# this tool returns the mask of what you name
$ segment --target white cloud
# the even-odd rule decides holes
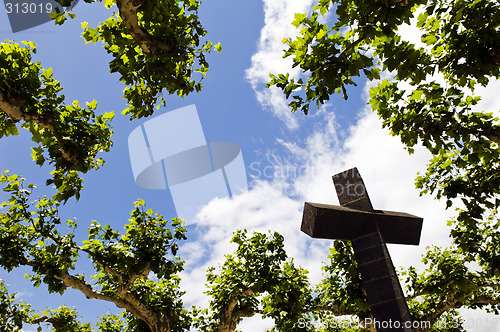
[[[274,326],[274,320],[270,318],[265,318],[264,320],[260,314],[249,318],[244,319],[238,326],[238,330],[243,331],[266,331],[270,329]]]
[[[251,59],[252,65],[246,72],[247,78],[255,91],[257,99],[264,109],[271,111],[274,115],[281,119],[290,129],[294,129],[298,128],[298,119],[291,114],[286,101],[281,90],[275,87],[268,89],[264,87],[269,80],[269,73],[280,74],[289,73],[296,78],[299,74],[299,69],[291,67],[292,62],[290,58],[284,59],[282,58],[285,45],[281,42],[285,38],[295,35],[297,30],[291,23],[294,19],[295,13],[303,13],[310,12],[314,3],[312,0],[264,0],[265,24],[261,31],[260,39],[258,43],[258,49]]]
[[[500,117],[500,109],[499,96],[498,91],[500,91],[500,80],[494,80],[489,83],[486,87],[478,87],[475,92],[476,95],[481,96],[481,100],[476,107],[477,110],[480,110],[488,113],[489,112],[493,113],[495,117]]]

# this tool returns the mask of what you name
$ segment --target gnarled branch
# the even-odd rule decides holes
[[[101,262],[99,258],[99,255],[89,250],[78,247],[78,249],[89,254],[92,258],[94,262],[103,268],[105,272],[117,278],[118,286],[116,289],[116,293],[119,298],[123,299],[123,301],[137,310],[133,312],[126,308],[128,310],[137,317],[141,319],[151,327],[157,325],[159,321],[157,316],[152,312],[133,294],[129,292],[130,288],[137,279],[142,276],[147,276],[151,270],[151,264],[149,261],[142,270],[137,273],[132,275],[126,284],[124,283],[124,279],[122,274]],[[80,281],[87,286],[85,287],[92,289],[90,285],[87,284],[79,279],[75,278],[75,279]],[[119,306],[112,300],[115,298],[110,296],[107,300],[112,302]],[[87,295],[81,288],[75,288],[80,290],[87,296]]]
[[[120,298],[98,292],[90,285],[83,280],[71,275],[67,273],[62,273],[64,274],[54,276],[54,278],[60,280],[64,282],[65,286],[81,291],[88,299],[97,299],[106,301],[114,303],[117,307],[125,309],[134,315],[142,319],[146,320],[154,315],[146,309],[148,311],[141,310],[132,304],[125,300]]]
[[[422,321],[426,321],[431,322],[431,326],[436,322],[443,313],[450,309],[457,309],[463,307],[469,307],[475,305],[486,304],[490,304],[494,305],[500,303],[500,299],[491,297],[486,295],[482,295],[478,296],[474,299],[472,299],[467,303],[463,303],[464,299],[465,300],[475,292],[483,288],[488,287],[498,287],[498,285],[493,283],[488,283],[479,285],[464,293],[460,293],[453,284],[451,287],[451,292],[447,297],[433,312],[426,316],[422,318]],[[429,328],[420,330],[420,332],[425,332],[431,329]]]

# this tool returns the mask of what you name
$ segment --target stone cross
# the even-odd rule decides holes
[[[419,245],[423,219],[406,213],[374,210],[361,177],[356,167],[348,170],[333,176],[335,187],[341,206],[312,203],[305,203],[301,228],[303,232],[314,238],[347,240],[351,241],[361,277],[373,318],[372,325],[379,331],[416,331],[412,326],[412,321],[404,295],[385,243],[410,244]]]

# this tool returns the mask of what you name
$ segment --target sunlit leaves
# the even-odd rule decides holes
[[[220,43],[214,46],[210,41],[201,42],[206,33],[199,20],[197,12],[200,4],[198,1],[181,1],[164,0],[160,1],[146,1],[137,10],[136,19],[141,30],[144,34],[139,38],[150,39],[142,42],[152,49],[148,51],[138,43],[139,37],[131,32],[124,19],[131,19],[122,12],[112,16],[95,28],[89,27],[87,23],[82,24],[84,31],[82,35],[86,42],[95,42],[102,41],[105,49],[113,56],[113,60],[109,63],[110,72],[119,74],[121,81],[127,85],[124,91],[124,98],[128,101],[129,107],[124,111],[131,119],[152,115],[158,102],[165,105],[166,101],[162,95],[164,91],[183,97],[194,91],[200,91],[202,87],[201,81],[208,71],[208,63],[206,59],[206,54],[213,50],[221,51]]]
[[[284,41],[289,47],[284,53],[284,57],[292,57],[294,67],[299,66],[303,72],[307,74],[307,83],[291,88],[294,84],[288,77],[272,75],[268,86],[276,85],[284,90],[288,98],[290,90],[299,91],[294,93],[293,98],[289,105],[293,111],[300,110],[307,113],[311,102],[315,102],[317,107],[329,100],[330,96],[337,93],[342,95],[344,99],[348,99],[347,90],[348,85],[356,86],[354,78],[364,74],[370,79],[378,77],[378,73],[372,69],[375,64],[374,57],[367,56],[367,51],[377,45],[383,46],[395,36],[394,30],[399,24],[408,22],[413,15],[411,9],[413,5],[424,1],[411,1],[412,5],[393,4],[386,1],[373,1],[369,3],[356,1],[319,1],[310,17],[305,14],[295,14],[295,20],[291,23],[300,31],[298,36]],[[423,61],[423,55],[407,46],[407,50],[403,53],[399,52],[397,63],[387,65],[411,73],[413,68],[400,61],[408,58]],[[329,27],[326,23],[320,23],[322,17],[329,10],[334,10],[337,16],[335,24]],[[394,60],[390,55],[384,54],[385,59],[389,61]],[[394,50],[393,46],[387,50]]]
[[[32,184],[25,186],[24,179],[17,175],[4,172],[0,177],[0,182],[4,184],[4,191],[10,193],[11,198],[2,204],[3,210],[0,214],[0,266],[8,271],[20,266],[32,268],[30,278],[34,286],[46,285],[49,292],[63,293],[67,287],[90,290],[87,296],[107,296],[108,301],[119,303],[126,297],[129,301],[138,301],[159,315],[168,315],[174,325],[181,329],[189,326],[190,322],[186,312],[182,307],[179,273],[183,268],[183,262],[176,255],[178,248],[178,241],[185,239],[185,230],[182,220],[175,219],[171,224],[161,216],[144,207],[144,200],[137,201],[123,233],[114,230],[108,225],[102,226],[94,220],[88,230],[88,239],[79,246],[74,239],[75,220],[62,221],[59,215],[59,201],[53,198],[43,197],[31,203],[30,196],[35,188]],[[90,325],[77,323],[75,312],[68,309],[61,308],[51,313],[47,312],[44,321],[56,324],[73,331],[90,331]],[[94,265],[96,272],[91,283],[82,275],[71,275],[78,257],[83,254],[88,255]],[[128,326],[136,325],[139,318],[132,315],[127,318]],[[120,326],[118,322],[106,321],[110,328]],[[155,277],[155,281],[149,279],[151,272]],[[24,322],[30,322],[30,318],[24,318]]]
[[[328,257],[328,263],[323,267],[324,277],[317,289],[318,297],[314,300],[317,306],[324,307],[337,308],[333,312],[337,314],[341,313],[344,314],[356,315],[359,317],[365,318],[369,316],[370,310],[361,286],[361,279],[354,256],[354,252],[350,243],[345,241],[334,241],[333,246],[330,250],[330,254]]]
[[[423,262],[428,268],[420,275],[412,268],[402,274],[407,276],[407,284],[411,299],[409,305],[416,319],[421,320],[429,319],[432,324],[436,323],[436,327],[448,318],[454,317],[448,324],[461,326],[459,316],[455,310],[460,307],[479,308],[494,312],[498,310],[498,302],[499,293],[497,283],[499,279],[492,278],[488,269],[471,269],[470,264],[476,259],[469,255],[465,255],[455,247],[445,248],[431,247],[423,258]],[[444,317],[439,317],[442,312]]]
[[[0,265],[9,271],[19,266],[29,266],[33,268],[34,275],[30,277],[36,287],[43,281],[47,285],[49,292],[64,292],[65,287],[61,281],[53,277],[73,269],[78,253],[72,232],[64,236],[58,231],[58,227],[61,223],[58,213],[59,202],[55,200],[44,197],[35,202],[35,211],[31,211],[31,205],[29,198],[34,188],[32,184],[25,186],[24,179],[16,175],[9,175],[5,172],[0,178],[0,182],[5,184],[4,190],[11,193],[10,201],[2,203],[2,206],[8,208],[6,212],[0,214]],[[73,221],[70,220],[66,222],[69,227],[73,227]]]
[[[169,255],[175,255],[177,248],[177,241],[185,239],[185,229],[179,221],[175,220],[171,223],[175,227],[172,231],[168,226],[168,221],[159,215],[144,209],[144,202],[138,201],[125,228],[126,232],[122,235],[118,232],[113,230],[109,225],[102,226],[94,220],[89,230],[89,240],[84,241],[82,249],[97,260],[95,269],[104,271],[102,266],[109,267],[129,278],[138,271],[143,270],[146,266],[160,278],[168,278],[182,269],[182,262],[173,257],[169,259]]]
[[[120,332],[124,330],[125,328],[125,323],[123,320],[116,316],[112,315],[108,314],[110,315],[105,315],[101,317],[99,323],[98,321],[97,326],[101,332]]]
[[[296,331],[298,320],[303,314],[311,298],[310,290],[305,270],[295,267],[293,262],[289,260],[283,248],[283,237],[277,233],[267,235],[262,233],[254,233],[249,238],[246,231],[237,231],[233,237],[232,242],[239,245],[234,255],[227,255],[224,264],[219,268],[212,267],[208,271],[207,278],[209,290],[207,293],[211,296],[211,316],[207,311],[198,313],[198,317],[194,325],[208,331],[216,330],[217,326],[227,328],[234,327],[244,317],[250,317],[258,313],[262,313],[264,317],[273,317],[278,331]]]
[[[2,100],[0,108],[0,136],[18,134],[17,123],[21,122],[21,127],[26,129],[32,134],[32,140],[36,145],[32,148],[34,161],[42,166],[46,161],[54,167],[53,178],[49,182],[55,184],[59,193],[57,197],[61,200],[66,200],[75,195],[77,199],[81,188],[81,174],[100,167],[103,161],[96,155],[102,151],[109,151],[112,144],[110,138],[112,134],[110,123],[114,113],[96,114],[97,105],[95,101],[88,103],[83,108],[76,100],[70,105],[66,105],[60,82],[54,79],[52,70],[42,68],[39,62],[31,62],[31,55],[35,50],[33,43],[26,43],[25,47],[11,41],[7,41],[0,44],[0,93]]]
[[[30,306],[21,302],[16,301],[16,293],[9,294],[4,281],[0,278],[0,330],[3,331],[18,332],[22,331],[23,321],[27,319],[31,312]]]

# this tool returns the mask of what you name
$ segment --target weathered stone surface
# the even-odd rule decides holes
[[[354,168],[332,176],[341,206],[305,202],[301,230],[314,238],[350,240],[352,244],[361,277],[374,320],[380,324],[376,327],[378,331],[405,331],[412,332],[417,330],[406,327],[404,323],[411,323],[411,318],[404,295],[385,243],[412,244],[419,244],[423,219],[406,213],[387,211],[374,210],[362,179],[357,169]]]
[[[345,207],[362,211],[372,212],[373,208],[361,176],[357,168],[353,168],[332,176],[340,205]]]
[[[351,240],[365,233],[377,224],[381,232],[386,243],[404,244],[419,245],[423,219],[410,214],[390,211],[382,211],[366,212],[340,206],[306,202],[304,206],[301,230],[305,233],[314,238],[336,239],[345,240]]]

